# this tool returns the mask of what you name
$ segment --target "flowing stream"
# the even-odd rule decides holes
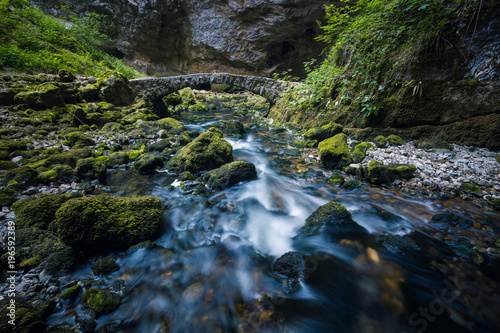
[[[464,326],[455,324],[461,320],[475,320],[474,316],[453,302],[431,320],[419,313],[411,319],[412,311],[428,306],[446,286],[446,275],[414,260],[391,256],[370,242],[354,241],[350,245],[323,237],[296,238],[297,231],[316,208],[335,199],[353,213],[353,219],[374,235],[389,233],[403,235],[428,223],[431,216],[447,208],[458,208],[492,219],[476,207],[465,203],[433,201],[406,197],[393,190],[377,188],[366,185],[353,191],[342,190],[326,182],[328,171],[320,168],[314,158],[289,147],[290,133],[254,127],[240,139],[226,138],[233,146],[235,159],[249,161],[255,164],[258,174],[257,180],[239,184],[209,197],[191,195],[194,186],[187,182],[181,187],[175,177],[164,171],[145,176],[126,171],[118,171],[109,178],[109,185],[113,194],[118,196],[151,195],[161,198],[170,209],[165,212],[162,236],[155,240],[156,248],[110,254],[117,260],[120,270],[105,277],[93,277],[90,262],[73,273],[66,281],[79,280],[120,294],[123,300],[117,310],[98,319],[97,331],[106,332],[229,332],[235,331],[294,332],[415,332],[424,327],[429,332],[451,328],[461,332]],[[306,275],[298,287],[286,294],[282,280],[272,273],[273,261],[288,251],[299,251],[311,257],[306,264]],[[88,316],[79,304],[72,307],[63,307],[49,318],[49,323],[74,322]],[[195,123],[186,123],[188,129],[202,131],[218,120],[232,118],[232,113],[217,110],[211,119]],[[487,320],[473,326],[475,331],[488,331],[492,326]],[[448,255],[439,251],[433,254],[437,259]],[[450,319],[449,313],[456,314],[458,319]]]

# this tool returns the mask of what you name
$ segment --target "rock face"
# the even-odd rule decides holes
[[[87,1],[65,0],[32,0],[34,4],[54,15],[62,14],[60,5],[68,5],[72,11],[81,14],[91,11],[109,15],[116,27],[112,33],[116,43],[111,50],[116,56],[123,57],[127,62],[151,75],[168,75],[184,73],[223,71],[245,74],[269,75],[273,71],[280,72],[295,67],[294,75],[304,75],[302,63],[318,56],[325,45],[313,40],[320,32],[317,22],[324,19],[324,5],[334,1],[302,0],[233,0],[223,1],[203,0],[199,1],[191,0],[183,1],[175,0],[157,1],[97,0]]]

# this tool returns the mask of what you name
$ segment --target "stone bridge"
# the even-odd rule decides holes
[[[202,73],[177,76],[161,77],[154,77],[142,78],[130,80],[130,84],[135,93],[142,93],[153,101],[157,101],[167,95],[179,90],[187,87],[194,88],[207,84],[224,84],[239,87],[259,95],[265,98],[272,104],[276,102],[292,83],[287,82],[270,78],[236,75],[225,73]]]

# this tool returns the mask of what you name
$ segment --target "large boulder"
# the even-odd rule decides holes
[[[162,203],[160,199],[151,197],[124,198],[104,196],[95,196],[72,199],[62,205],[56,213],[55,226],[60,239],[75,250],[90,254],[102,251],[109,251],[123,249],[142,241],[149,240],[156,236],[159,230],[162,214]]]
[[[352,219],[352,215],[344,206],[337,202],[333,201],[318,208],[306,219],[306,223],[303,227],[299,229],[298,234],[307,236],[316,234],[319,232],[324,231],[333,236],[339,236],[341,237],[356,234],[360,235],[367,234],[367,230],[363,227],[359,225]]]
[[[253,163],[242,161],[236,161],[224,165],[217,169],[213,170],[209,172],[205,175],[205,179],[208,179],[208,186],[213,189],[220,190],[233,186],[240,182],[250,180],[257,179],[257,174],[255,166]]]
[[[18,188],[24,189],[30,186],[36,186],[38,183],[38,175],[37,171],[28,166],[22,166],[15,169],[8,170],[5,175],[3,179],[4,183],[15,183]]]
[[[202,133],[194,140],[177,152],[167,164],[167,170],[178,172],[189,171],[194,173],[201,171],[214,169],[219,167],[234,160],[230,143],[223,139],[223,132],[215,128],[211,128]]]
[[[101,76],[98,82],[99,88],[99,97],[105,101],[112,104],[116,106],[121,106],[131,104],[134,100],[134,95],[128,80],[125,76],[118,72],[109,72]]]
[[[26,104],[33,108],[40,109],[44,109],[51,108],[55,106],[65,106],[65,104],[60,88],[52,83],[47,82],[39,85],[35,87],[31,90],[20,92],[14,97],[15,102],[19,104]]]
[[[353,160],[351,156],[347,142],[347,135],[341,133],[334,136],[319,143],[318,148],[319,148],[320,158],[321,162],[325,168],[332,169],[340,169],[351,164]]]

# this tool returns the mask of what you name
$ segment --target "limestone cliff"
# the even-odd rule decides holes
[[[205,0],[89,0],[85,1],[69,0],[32,0],[33,3],[49,13],[56,15],[61,13],[60,5],[68,5],[72,11],[80,14],[90,11],[110,15],[116,27],[113,38],[117,41],[111,52],[137,68],[151,75],[167,75],[217,71],[268,76],[275,71],[279,72],[291,68],[295,69],[294,75],[304,76],[302,63],[318,56],[325,45],[313,40],[320,32],[317,22],[324,18],[324,5],[333,2],[325,0],[225,0],[221,1]]]

